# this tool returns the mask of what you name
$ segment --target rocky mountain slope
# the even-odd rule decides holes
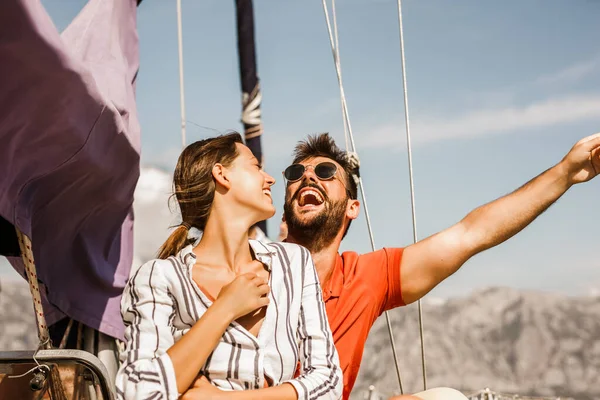
[[[464,297],[451,299],[443,302],[428,300],[424,301],[424,320],[428,386],[450,386],[469,392],[488,387],[496,391],[525,394],[565,396],[583,400],[600,399],[600,297],[568,297],[556,294],[521,291],[503,288],[488,288]],[[177,209],[172,214],[167,205],[171,187],[171,175],[154,168],[143,168],[135,195],[134,264],[139,264],[154,257],[160,245],[168,235],[168,227],[177,224]],[[37,345],[36,331],[29,289],[23,280],[1,280],[0,285],[0,350],[34,349]],[[353,399],[362,399],[370,385],[374,385],[378,392],[388,396],[399,390],[385,320],[383,315],[373,329],[367,345],[361,371],[353,395]],[[422,389],[421,356],[417,309],[415,305],[390,312],[398,353],[405,392],[415,392]],[[9,269],[6,260],[0,260],[0,268]]]
[[[447,386],[470,392],[488,387],[496,391],[528,395],[549,395],[587,399],[600,399],[600,297],[569,297],[547,293],[521,291],[503,288],[488,288],[462,298],[451,299],[440,304],[423,304],[428,387]],[[385,318],[381,317],[372,331],[366,346],[364,359],[353,398],[360,399],[371,384],[383,394],[393,394],[398,386]],[[390,312],[405,391],[412,392],[422,390],[421,356],[417,307],[412,306]]]
[[[569,397],[579,400],[600,399],[600,297],[569,297],[548,293],[522,291],[504,288],[488,288],[462,298],[456,298],[441,302],[425,301],[423,305],[428,386],[450,386],[467,393],[488,387],[496,391],[528,395],[546,395]],[[37,344],[36,330],[29,291],[25,282],[3,281],[0,285],[0,350],[34,349]],[[384,316],[377,321],[368,340],[361,370],[352,398],[363,399],[371,384],[383,395],[391,395],[397,392],[398,385]],[[390,312],[405,392],[416,392],[422,389],[421,357],[417,307],[411,306]]]
[[[35,349],[38,344],[36,325],[33,309],[33,305],[28,285],[24,280],[18,281],[8,280],[0,281],[0,351],[5,351]]]

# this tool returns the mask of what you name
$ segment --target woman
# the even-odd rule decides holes
[[[133,271],[123,295],[122,313],[126,328],[126,346],[121,355],[122,364],[117,377],[117,392],[120,399],[176,399],[196,382],[196,389],[186,394],[185,399],[210,397],[280,399],[316,398],[337,399],[341,396],[343,379],[321,296],[321,288],[308,251],[300,246],[283,243],[265,244],[248,239],[249,228],[259,221],[272,217],[275,212],[270,190],[275,180],[263,171],[259,163],[242,141],[240,134],[230,134],[193,143],[185,149],[179,158],[174,175],[175,193],[182,215],[182,224],[174,231],[160,250],[159,259],[148,262]],[[188,243],[188,231],[192,226],[204,232],[196,247]],[[208,380],[215,388],[199,391],[197,383]]]

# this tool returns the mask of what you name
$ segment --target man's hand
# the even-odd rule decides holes
[[[216,387],[212,385],[208,379],[203,375],[199,375],[194,382],[190,388],[185,393],[181,398],[181,400],[219,400],[224,398],[225,393]]]
[[[563,159],[560,164],[566,173],[570,185],[589,181],[600,173],[600,132],[594,135],[589,136],[577,142],[569,152]]]

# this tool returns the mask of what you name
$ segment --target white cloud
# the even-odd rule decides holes
[[[170,174],[155,168],[142,168],[134,196],[134,212],[135,216],[134,229],[134,265],[138,265],[150,259],[155,257],[158,249],[168,236],[170,232],[169,227],[177,223],[179,216],[177,208],[174,203],[169,204],[169,198],[172,191],[172,178]]]
[[[541,75],[530,81],[508,83],[495,90],[482,92],[467,92],[469,100],[477,104],[488,104],[498,106],[502,104],[509,104],[513,102],[524,94],[535,92],[548,88],[554,91],[558,85],[564,88],[570,84],[576,83],[596,73],[600,74],[600,55],[596,57],[576,63],[558,71]]]
[[[547,99],[521,107],[511,106],[524,92],[539,91],[541,86],[553,86],[573,84],[586,78],[595,73],[600,73],[600,55],[585,61],[579,62],[559,71],[543,75],[527,83],[508,85],[494,91],[488,92],[470,93],[469,98],[479,109],[457,116],[411,115],[411,140],[416,144],[447,139],[475,137],[537,127],[542,127],[600,117],[600,96],[580,95],[575,94]],[[391,146],[406,147],[406,139],[404,119],[381,124],[373,128],[371,126],[361,127],[355,131],[369,133],[357,138],[361,147],[382,148]],[[330,101],[329,106],[333,106],[334,102]]]
[[[158,166],[159,167],[169,171],[173,171],[176,164],[179,156],[182,151],[182,148],[178,146],[168,146],[158,149],[153,149],[150,151],[144,151],[142,154],[142,165]]]
[[[435,141],[460,138],[476,137],[515,131],[519,129],[536,128],[589,119],[600,119],[600,96],[573,95],[568,97],[556,98],[538,102],[522,107],[493,108],[478,110],[456,117],[414,117],[411,127],[411,136],[413,143],[418,144]],[[363,139],[362,147],[380,148],[400,145],[405,146],[405,131],[403,122],[399,121],[394,123],[388,123],[371,130],[368,139]]]
[[[577,82],[595,72],[600,72],[600,56],[589,60],[575,64],[555,73],[540,76],[539,78],[534,81],[534,84],[541,85],[558,85]]]
[[[147,167],[141,169],[140,176],[134,193],[135,203],[133,204],[146,204],[153,203],[157,201],[162,201],[166,197],[170,195],[173,189],[172,186],[172,179],[171,175],[157,168]]]
[[[14,269],[7,259],[0,255],[0,276],[4,282],[7,279],[17,281],[19,282],[24,280]]]

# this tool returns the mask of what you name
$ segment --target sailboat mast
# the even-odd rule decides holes
[[[261,106],[262,96],[257,72],[256,53],[254,31],[254,21],[253,4],[252,0],[235,0],[236,4],[237,28],[239,65],[242,94],[242,122],[244,126],[244,132],[245,142],[257,159],[262,163],[263,161],[263,154],[261,140],[263,129],[261,111]],[[266,221],[261,221],[256,225],[266,234],[267,232]]]

